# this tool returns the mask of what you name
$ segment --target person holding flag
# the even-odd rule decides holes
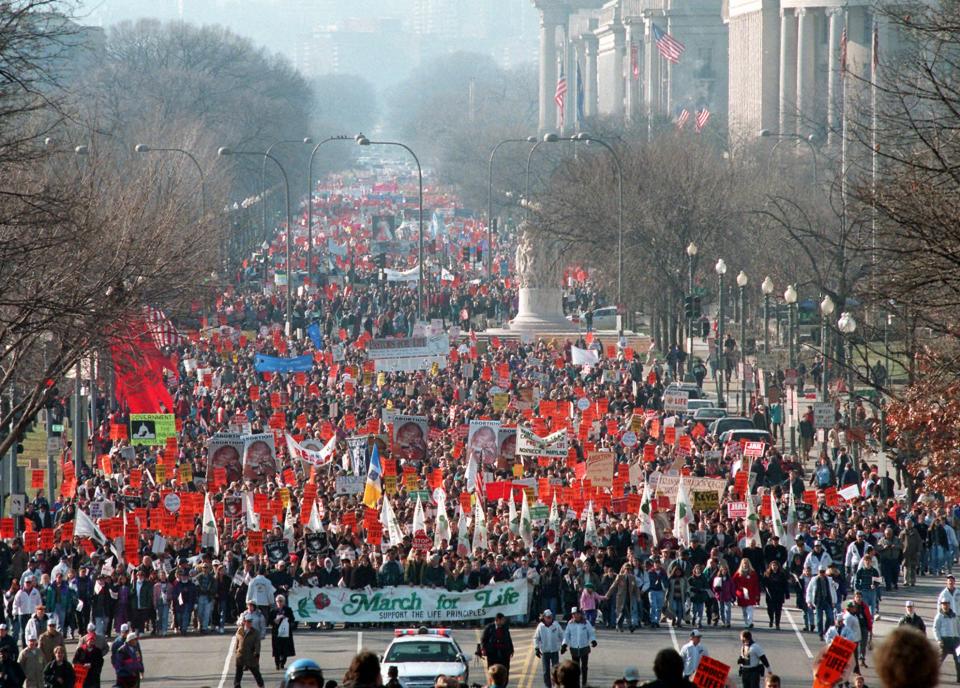
[[[381,482],[382,468],[378,446],[374,443],[367,474],[363,496],[363,504],[368,508],[375,509],[382,495],[382,486]]]

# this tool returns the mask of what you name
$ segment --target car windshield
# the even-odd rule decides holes
[[[452,643],[444,642],[404,642],[392,645],[386,654],[385,662],[390,663],[417,662],[453,662],[458,660],[458,652]]]

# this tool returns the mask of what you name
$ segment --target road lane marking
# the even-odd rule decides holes
[[[359,654],[362,650],[362,641],[363,635],[362,631],[358,631],[357,634],[357,654]]]
[[[217,688],[224,688],[230,668],[231,659],[233,655],[236,641],[236,635],[231,639],[225,659],[219,683]]]
[[[673,627],[672,622],[668,627],[673,644],[675,649],[679,654],[680,648],[674,626]]]
[[[801,644],[808,658],[812,660],[814,657],[804,638],[793,619],[788,609],[784,608],[783,611],[786,615],[788,620]]]

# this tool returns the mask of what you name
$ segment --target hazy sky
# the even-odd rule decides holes
[[[383,87],[404,77],[421,59],[459,49],[487,53],[505,67],[536,60],[538,18],[530,0],[81,0],[81,22],[105,27],[120,21],[149,17],[164,20],[182,19],[195,24],[221,24],[267,48],[283,53],[307,76],[330,72],[359,73]]]

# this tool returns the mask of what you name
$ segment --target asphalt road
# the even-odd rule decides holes
[[[219,688],[233,686],[232,635],[145,638],[142,644],[146,667],[145,686],[181,686]],[[656,651],[666,647],[678,647],[687,641],[688,629],[670,630],[663,626],[659,631],[640,630],[633,634],[599,629],[598,646],[591,655],[589,679],[592,686],[608,686],[622,675],[626,666],[636,666],[644,680],[653,679],[652,664]],[[822,647],[815,635],[802,633],[802,615],[789,606],[780,631],[767,629],[766,610],[758,609],[755,616],[755,637],[765,650],[775,673],[782,677],[784,686],[808,688],[812,683],[813,660]],[[380,654],[393,636],[390,630],[372,629],[330,631],[299,631],[295,637],[299,657],[312,657],[323,667],[326,677],[340,682],[353,655],[360,646]],[[922,617],[932,626],[936,596],[943,585],[942,579],[922,579],[917,588],[889,593],[883,600],[875,634],[878,641],[896,625],[906,599],[914,600]],[[533,654],[532,639],[533,627],[512,629],[516,651],[511,668],[511,686],[518,688],[541,688],[542,681],[539,663]],[[731,630],[704,628],[704,642],[712,657],[734,666],[739,649],[740,620],[735,609],[734,626]],[[466,653],[471,654],[479,639],[479,628],[453,629],[453,635]],[[262,667],[267,686],[278,686],[282,675],[273,669],[268,639],[265,643]],[[483,668],[473,661],[469,681],[484,684]],[[878,685],[871,660],[865,674],[868,685]],[[113,677],[109,669],[104,672],[104,686]],[[247,674],[244,678],[244,685],[253,686],[254,680]]]

